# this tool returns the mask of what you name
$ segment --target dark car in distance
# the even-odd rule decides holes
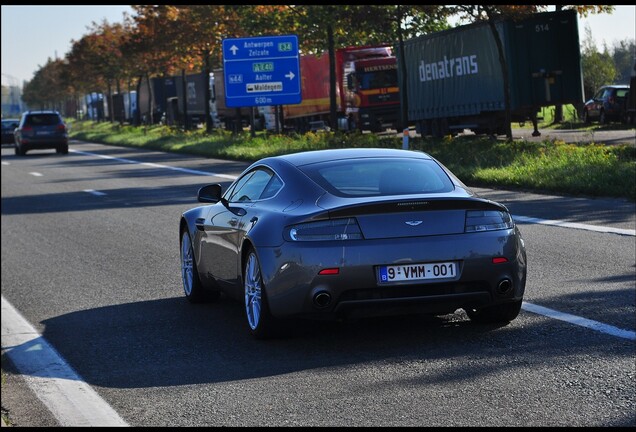
[[[203,204],[182,213],[179,226],[181,273],[185,297],[192,303],[217,300],[222,294],[243,302],[248,331],[257,339],[279,334],[288,318],[339,319],[415,313],[446,315],[463,308],[472,321],[506,323],[516,318],[522,305],[526,281],[526,250],[521,234],[508,209],[502,204],[478,197],[442,164],[424,152],[383,148],[354,148],[311,151],[265,158],[252,164],[223,192],[221,184],[209,184],[198,189],[198,201]]]
[[[606,85],[598,89],[593,98],[587,101],[584,106],[583,116],[584,122],[589,124],[593,121],[597,121],[601,124],[607,124],[613,121],[617,122],[624,121],[625,100],[629,92],[629,85]]]
[[[1,133],[2,135],[1,140],[1,144],[9,144],[14,145],[14,130],[18,127],[20,119],[10,118],[6,119],[2,119],[2,124]]]
[[[15,131],[15,155],[25,155],[28,151],[38,149],[55,149],[58,154],[68,154],[68,134],[67,127],[61,115],[57,111],[47,110],[40,110],[38,111],[28,111],[22,114],[18,128]]]

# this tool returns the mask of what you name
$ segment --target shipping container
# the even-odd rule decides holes
[[[175,77],[154,77],[149,79],[143,79],[138,88],[137,108],[140,110],[140,119],[141,123],[159,123],[166,115],[168,103],[168,99],[176,97],[176,88]]]
[[[506,129],[504,82],[498,49],[488,22],[479,22],[404,41],[404,56],[406,67],[406,88],[401,81],[402,96],[407,101],[408,122],[416,125],[419,133],[440,136],[469,129],[477,133],[504,134]],[[517,21],[512,20],[498,21],[496,27],[501,40],[508,68],[511,122],[533,121],[536,130],[537,113],[543,107],[561,104],[573,104],[577,106],[583,103],[583,85],[577,16],[573,9],[555,12],[538,13]]]

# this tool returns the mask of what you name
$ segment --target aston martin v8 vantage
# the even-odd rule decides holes
[[[243,302],[247,328],[256,338],[272,337],[288,318],[333,319],[419,313],[442,315],[464,309],[473,322],[509,322],[519,315],[525,290],[527,267],[526,249],[519,229],[505,205],[477,196],[440,162],[426,153],[411,150],[358,148],[311,151],[265,158],[252,164],[224,191],[219,183],[203,186],[197,191],[200,205],[181,214],[179,230],[181,271],[185,295],[190,302],[216,301],[222,294]]]

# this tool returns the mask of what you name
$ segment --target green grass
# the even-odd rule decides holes
[[[581,196],[614,197],[636,200],[636,149],[630,145],[569,144],[559,141],[529,142],[525,141],[503,142],[483,137],[469,136],[449,137],[439,140],[415,138],[410,141],[409,148],[427,152],[451,169],[462,181],[471,186],[518,189]],[[236,134],[221,130],[208,134],[201,130],[184,132],[165,126],[133,127],[102,122],[82,121],[70,121],[70,136],[75,139],[118,145],[197,155],[204,157],[246,161],[254,161],[263,157],[309,150],[352,147],[373,147],[402,148],[402,137],[355,133],[347,134],[336,132],[281,135],[258,132],[253,138],[249,131]]]

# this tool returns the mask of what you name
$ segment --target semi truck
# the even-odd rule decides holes
[[[415,124],[418,133],[439,137],[468,129],[478,134],[500,135],[506,132],[506,119],[503,75],[495,39],[487,22],[478,22],[404,41],[404,61],[397,64],[405,64],[405,88],[400,75],[401,100],[406,103],[409,124]],[[580,106],[583,102],[583,85],[577,16],[574,10],[538,13],[520,20],[500,20],[495,24],[501,40],[508,67],[511,121],[521,123],[531,120],[538,136],[537,117],[541,108],[560,104]]]
[[[339,48],[335,53],[336,100],[337,110],[337,129],[346,131],[359,130],[379,131],[390,128],[396,129],[399,118],[399,95],[396,58],[390,45]],[[300,55],[301,90],[302,100],[300,104],[259,107],[259,113],[264,118],[265,126],[268,130],[293,130],[299,132],[309,131],[317,124],[330,124],[330,72],[329,57],[327,53]]]

